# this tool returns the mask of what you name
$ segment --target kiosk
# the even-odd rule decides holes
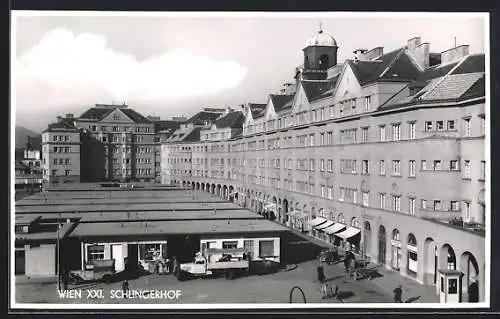
[[[440,303],[458,303],[462,302],[462,282],[463,272],[456,270],[439,270],[439,275],[440,279],[439,284],[439,289]]]

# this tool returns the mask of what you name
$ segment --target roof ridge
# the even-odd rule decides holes
[[[403,48],[400,48],[398,53],[396,55],[390,62],[384,70],[377,78],[380,78],[386,74],[391,68],[404,52],[405,50],[404,46]],[[387,54],[397,51],[398,50],[395,50],[388,53]]]
[[[437,82],[433,87],[423,94],[420,98],[424,99],[425,98],[433,91],[452,73],[470,56],[468,55],[466,56],[461,58],[461,60],[439,80]]]

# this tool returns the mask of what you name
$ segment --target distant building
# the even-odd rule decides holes
[[[42,158],[43,180],[50,183],[80,182],[80,132],[71,122],[71,118],[66,118],[58,117],[58,121],[49,125],[47,129],[42,132]]]

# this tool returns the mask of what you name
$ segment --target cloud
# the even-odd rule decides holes
[[[100,98],[110,98],[118,101],[127,100],[139,101],[143,100],[160,101],[210,94],[237,87],[247,75],[247,68],[233,61],[217,61],[209,57],[199,56],[186,49],[173,50],[140,62],[132,55],[115,51],[107,45],[107,39],[100,35],[85,33],[77,35],[66,29],[56,29],[44,36],[37,45],[24,53],[16,59],[16,98],[28,104],[67,103],[93,103]]]

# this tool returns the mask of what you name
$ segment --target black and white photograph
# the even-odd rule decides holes
[[[491,217],[490,212],[490,114],[489,17],[488,13],[342,12],[178,12],[11,11],[11,180],[9,264],[11,309],[164,309],[341,308],[376,309],[434,308],[439,309],[482,308],[490,306]]]

